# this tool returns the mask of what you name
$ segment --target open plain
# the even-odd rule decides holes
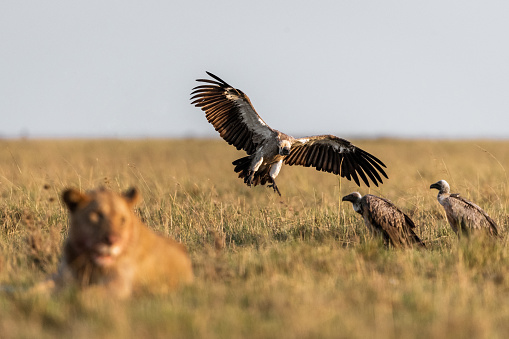
[[[0,140],[0,338],[98,337],[232,338],[509,338],[509,252],[507,248],[509,141],[469,141],[376,139],[351,141],[384,161],[390,179],[379,187],[358,187],[344,179],[308,168],[284,166],[278,178],[282,198],[266,187],[248,188],[234,173],[230,162],[243,155],[221,140]],[[60,200],[60,192],[69,186],[85,190],[103,186],[119,192],[136,185],[144,198],[135,211],[148,226],[187,245],[196,277],[193,284],[169,295],[138,295],[127,301],[118,301],[91,290],[81,291],[70,289],[52,295],[26,292],[29,288],[56,270],[67,231],[67,212]],[[387,197],[412,218],[418,227],[416,232],[427,245],[426,249],[397,250],[385,248],[380,240],[370,237],[359,215],[354,212],[350,203],[341,203],[341,197],[354,191]],[[441,179],[448,180],[452,190],[481,206],[500,226],[502,235],[496,242],[483,239],[458,240],[446,221],[443,211],[429,185]]]

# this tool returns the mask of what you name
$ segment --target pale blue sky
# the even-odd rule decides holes
[[[200,110],[190,105],[189,96],[197,78],[206,77],[205,70],[210,71],[247,93],[258,112],[271,127],[298,136],[329,133],[345,137],[509,137],[509,2],[504,1],[135,1],[39,1],[0,1],[0,136],[84,137],[88,136],[141,137],[216,136]]]

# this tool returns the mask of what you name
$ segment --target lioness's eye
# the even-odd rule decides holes
[[[99,219],[99,217],[97,213],[95,212],[91,212],[89,215],[89,221],[93,223],[97,223]]]
[[[120,224],[123,225],[125,224],[126,219],[123,215],[120,219]]]
[[[102,218],[103,217],[102,213],[98,211],[94,211],[89,214],[89,218],[90,222],[94,223],[98,223]]]

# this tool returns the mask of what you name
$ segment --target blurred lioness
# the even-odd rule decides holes
[[[175,241],[158,235],[145,226],[133,212],[133,207],[140,198],[138,191],[133,187],[121,195],[101,188],[84,194],[75,189],[66,189],[61,196],[70,213],[70,225],[68,237],[65,243],[63,257],[57,274],[53,280],[55,284],[60,286],[75,282],[81,287],[96,285],[104,288],[121,298],[129,296],[132,292],[145,291],[159,293],[173,290],[180,285],[191,282],[193,278],[192,267],[185,246]]]

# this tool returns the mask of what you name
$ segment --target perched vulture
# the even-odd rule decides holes
[[[224,140],[238,149],[242,149],[247,152],[248,156],[238,159],[233,162],[235,170],[248,186],[265,185],[266,183],[281,195],[275,181],[283,163],[290,165],[301,165],[307,167],[313,166],[318,170],[336,174],[354,181],[360,187],[359,176],[369,188],[369,178],[376,186],[383,181],[380,174],[388,178],[382,167],[386,167],[383,162],[374,156],[355,146],[346,140],[332,135],[324,135],[301,138],[297,139],[269,127],[256,112],[247,95],[240,90],[234,88],[218,77],[209,72],[206,73],[215,80],[203,79],[197,79],[198,82],[205,83],[194,88],[191,94],[192,104],[202,109],[206,114],[207,119]]]
[[[371,233],[375,235],[382,236],[386,245],[390,244],[397,248],[411,247],[415,244],[421,247],[426,247],[421,240],[414,232],[415,225],[408,215],[407,215],[389,201],[383,198],[368,194],[363,196],[357,192],[352,193],[343,197],[341,201],[348,201],[352,202],[354,211],[362,215],[365,224]]]
[[[430,189],[437,189],[439,192],[437,197],[438,201],[443,207],[446,213],[447,219],[454,232],[459,236],[462,234],[469,236],[471,232],[481,230],[486,231],[493,236],[498,236],[498,227],[494,220],[483,210],[477,205],[463,198],[458,194],[451,194],[449,184],[444,180],[440,180],[430,186]]]

